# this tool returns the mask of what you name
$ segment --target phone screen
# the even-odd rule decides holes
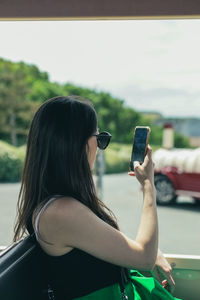
[[[136,128],[134,137],[134,141],[133,145],[131,159],[130,164],[130,168],[133,172],[134,170],[134,161],[139,161],[141,164],[144,160],[144,158],[146,153],[146,149],[147,139],[149,131],[147,127],[143,127],[145,128]]]

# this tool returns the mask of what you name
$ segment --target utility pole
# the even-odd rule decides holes
[[[96,186],[97,194],[99,198],[99,199],[103,201],[103,176],[105,169],[105,160],[104,151],[98,149],[97,155],[96,158],[96,166],[95,164],[97,180],[96,181]]]

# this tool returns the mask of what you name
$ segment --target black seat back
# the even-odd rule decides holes
[[[17,243],[15,243],[9,248],[0,253],[0,299],[5,300],[43,300],[48,299],[47,294],[47,283],[45,271],[41,257],[42,257],[42,252],[35,239],[34,234],[29,236]]]

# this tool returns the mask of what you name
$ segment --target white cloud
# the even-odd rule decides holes
[[[40,69],[49,72],[51,79],[60,82],[70,81],[85,86],[111,91],[114,95],[124,98],[128,104],[143,110],[148,105],[150,109],[156,109],[167,115],[171,114],[190,115],[199,116],[200,92],[199,81],[200,73],[200,61],[199,57],[200,49],[200,20],[139,21],[90,21],[30,22],[0,22],[0,56],[15,61],[23,60],[38,65]],[[133,99],[133,95],[138,97],[137,105]]]

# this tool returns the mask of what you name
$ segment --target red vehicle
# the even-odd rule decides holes
[[[182,195],[193,197],[200,204],[200,148],[194,150],[188,149],[174,149],[170,150],[162,149],[157,150],[154,155],[155,169],[155,185],[157,192],[157,203],[162,205],[167,204],[171,204],[176,202],[177,196]]]

